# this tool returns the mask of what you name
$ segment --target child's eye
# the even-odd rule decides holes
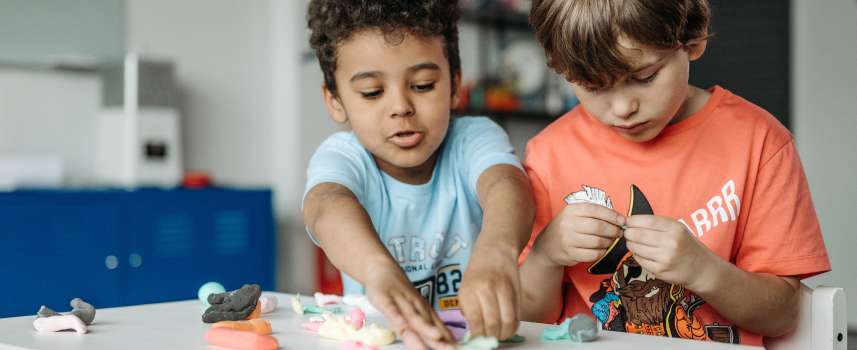
[[[434,89],[435,84],[433,81],[432,83],[413,85],[412,88],[413,89],[418,92],[426,92],[430,91]]]
[[[368,99],[372,99],[376,98],[380,96],[382,92],[382,90],[378,89],[379,90],[362,91],[359,93],[363,96],[361,97]]]
[[[638,78],[634,77],[633,79],[637,82],[643,84],[647,84],[653,81],[657,76],[659,72],[660,71],[657,71],[647,77],[642,78]]]

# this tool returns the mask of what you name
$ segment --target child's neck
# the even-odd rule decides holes
[[[389,163],[375,156],[373,156],[381,171],[392,177],[398,181],[406,184],[415,185],[419,185],[427,183],[431,180],[436,162],[438,157],[439,151],[435,151],[424,163],[411,168],[400,167]]]
[[[678,123],[688,118],[703,108],[711,95],[709,91],[690,85],[689,86],[688,95],[674,118],[670,121],[670,125]]]

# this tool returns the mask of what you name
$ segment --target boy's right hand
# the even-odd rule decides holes
[[[626,218],[612,209],[597,204],[585,203],[574,203],[566,206],[558,213],[539,236],[533,249],[534,253],[547,259],[550,264],[557,266],[572,266],[580,262],[592,262],[604,255],[614,240],[622,235],[622,227],[625,223]]]
[[[385,317],[390,323],[392,328],[401,338],[408,349],[454,349],[455,340],[433,309],[421,295],[416,290],[400,268],[396,266],[379,268],[370,273],[365,284],[367,298]]]

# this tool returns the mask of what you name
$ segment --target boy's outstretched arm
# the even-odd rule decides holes
[[[635,215],[628,218],[624,234],[629,250],[633,252],[636,261],[645,269],[664,281],[683,285],[701,297],[723,316],[740,328],[768,337],[780,336],[789,332],[796,326],[799,303],[800,282],[797,278],[745,271],[720,257],[706,247],[679,222],[671,218],[649,215]]]
[[[304,200],[304,219],[307,226],[315,236],[327,256],[335,266],[362,284],[371,303],[382,312],[409,349],[424,349],[427,345],[437,349],[451,348],[453,338],[432,308],[413,286],[401,268],[381,243],[368,215],[352,192],[344,186],[332,183],[321,183],[309,191]]]
[[[527,242],[531,231],[534,214],[534,206],[528,179],[523,171],[511,165],[501,164],[490,167],[479,176],[477,183],[477,192],[483,212],[482,228],[472,252],[459,294],[461,307],[473,336],[493,336],[502,340],[512,337],[517,330],[520,318],[520,285],[517,261],[518,255]]]

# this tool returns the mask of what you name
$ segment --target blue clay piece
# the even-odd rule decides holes
[[[598,326],[592,318],[585,314],[579,313],[572,318],[567,330],[569,339],[574,342],[590,342],[594,340],[598,337]]]
[[[200,287],[198,291],[198,299],[202,302],[204,306],[209,307],[210,305],[207,299],[210,294],[224,293],[225,289],[220,283],[216,282],[207,282]]]
[[[572,318],[567,318],[563,323],[557,326],[548,327],[543,330],[541,338],[546,341],[554,341],[564,339],[569,339],[569,327],[571,324]]]

